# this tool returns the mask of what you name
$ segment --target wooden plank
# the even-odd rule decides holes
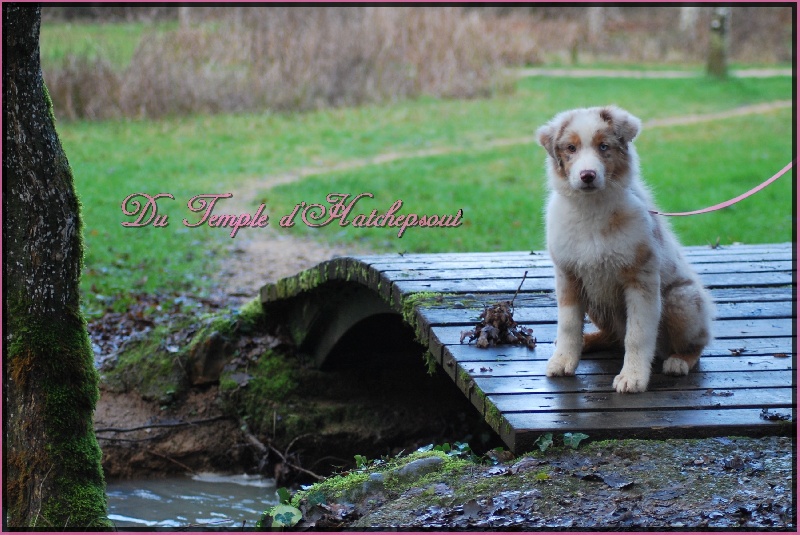
[[[453,270],[513,269],[519,270],[552,269],[553,264],[549,258],[541,257],[522,257],[498,256],[485,260],[468,255],[450,257],[436,261],[431,259],[415,261],[389,262],[364,262],[374,270],[391,274],[404,271],[414,271],[422,273],[434,271]],[[735,263],[745,270],[761,271],[786,269],[787,263],[791,267],[792,258],[791,254],[779,253],[761,256],[747,257],[740,255],[728,255],[724,258],[715,256],[693,257],[687,258],[697,271],[704,272],[719,269],[726,270],[725,265]]]
[[[527,278],[539,278],[554,277],[554,270],[552,265],[542,266],[499,265],[494,267],[476,263],[473,267],[461,265],[450,268],[437,265],[435,269],[402,269],[394,271],[384,270],[387,275],[394,280],[420,281],[441,280],[496,279],[513,279],[519,282],[527,271]],[[776,262],[738,262],[703,264],[695,266],[698,273],[703,278],[712,280],[711,275],[726,274],[756,274],[782,272],[791,273],[792,269],[792,262],[787,260]]]
[[[683,249],[686,254],[692,254],[696,252],[713,251],[724,251],[745,252],[782,250],[791,252],[793,249],[793,242],[782,242],[780,243],[758,244],[742,244],[722,245],[713,249],[706,245],[702,245],[684,246]]]
[[[793,371],[791,358],[777,358],[773,356],[759,355],[745,358],[732,356],[722,357],[709,357],[701,358],[697,366],[690,373],[766,371]],[[546,359],[536,360],[497,362],[468,362],[457,360],[462,366],[473,378],[482,377],[512,377],[516,378],[544,376],[547,363]],[[583,375],[607,375],[619,373],[622,366],[622,356],[617,354],[615,358],[583,358],[578,366],[577,373]],[[660,373],[661,367],[661,362],[657,360],[653,366],[654,373]]]
[[[793,320],[789,318],[763,319],[753,319],[729,320],[714,321],[712,325],[712,333],[715,339],[720,340],[729,338],[734,339],[753,337],[761,338],[772,337],[782,337],[792,332]],[[441,345],[452,345],[461,343],[461,332],[470,330],[470,326],[435,326],[435,337]],[[524,326],[533,328],[533,334],[539,342],[552,342],[556,337],[556,323],[529,324],[525,323],[519,323]],[[591,324],[587,324],[583,332],[592,332],[597,329]]]
[[[794,307],[794,303],[790,301],[763,303],[728,303],[717,305],[717,319],[770,319],[791,317]],[[478,308],[449,309],[443,308],[425,308],[418,311],[421,318],[429,325],[463,325],[468,326],[481,322],[479,317],[485,308]],[[525,306],[515,306],[513,313],[514,319],[519,323],[531,323],[552,322],[556,320],[557,313],[555,300],[551,298],[546,305],[540,305],[535,307]]]
[[[465,278],[454,280],[434,280],[416,281],[396,280],[395,284],[398,292],[405,293],[427,292],[450,293],[499,293],[506,292],[513,293],[519,286],[521,276],[516,279],[499,279]],[[714,274],[701,276],[702,283],[709,288],[732,288],[739,287],[744,288],[782,286],[790,286],[794,280],[791,272],[767,272],[754,276],[750,274],[732,273]],[[554,281],[552,277],[529,277],[523,282],[522,291],[554,291]]]
[[[700,410],[655,410],[624,413],[624,417],[618,412],[522,413],[511,413],[504,415],[497,429],[511,450],[520,454],[533,449],[535,440],[543,433],[584,432],[594,439],[607,438],[634,438],[638,437],[661,438],[673,438],[677,436],[705,437],[744,434],[758,436],[772,434],[793,434],[795,427],[788,422],[772,421],[761,418],[761,409],[730,409],[716,408]],[[782,409],[780,414],[792,414],[788,409]]]
[[[714,289],[708,290],[716,304],[754,303],[765,303],[777,301],[793,302],[793,288],[788,286],[783,287],[763,288]],[[432,310],[469,309],[479,309],[500,301],[511,301],[515,293],[505,292],[504,293],[446,294],[442,296],[442,301],[434,305],[427,305],[426,309]],[[515,299],[515,308],[555,307],[555,297],[553,292],[520,292]]]
[[[703,390],[668,392],[663,391],[649,392],[642,395],[622,395],[615,393],[598,394],[594,393],[573,393],[556,395],[490,395],[489,400],[501,413],[528,412],[574,412],[579,411],[592,412],[650,410],[657,406],[659,410],[668,409],[700,409],[717,407],[734,408],[792,408],[792,387],[755,389],[747,388],[732,388],[721,390],[708,389]]]
[[[477,386],[487,395],[493,394],[554,393],[572,393],[601,392],[614,393],[612,382],[617,373],[602,375],[584,374],[579,372],[575,377],[553,377],[535,376],[518,378],[492,377],[477,377],[473,378]],[[789,370],[785,371],[712,372],[695,372],[683,377],[676,377],[659,374],[652,375],[648,391],[669,390],[691,390],[728,389],[743,385],[753,388],[792,387],[794,373]]]
[[[429,265],[438,265],[443,262],[455,261],[490,265],[495,262],[504,262],[526,260],[535,262],[541,260],[550,262],[550,255],[545,251],[478,251],[465,253],[393,253],[373,255],[357,255],[350,257],[371,265],[378,266],[383,264],[392,265],[410,265],[414,264]],[[770,245],[762,246],[730,247],[715,249],[709,247],[693,246],[682,248],[685,258],[691,262],[719,262],[751,260],[755,261],[764,260],[791,260],[793,252],[791,243],[774,246]]]
[[[742,349],[740,357],[749,362],[755,357],[760,357],[764,356],[788,363],[792,362],[794,337],[789,336],[770,338],[735,339],[713,340],[703,351],[701,363],[710,358],[717,358],[726,359],[733,356]],[[448,357],[460,363],[474,362],[479,363],[505,362],[512,361],[547,361],[554,351],[555,345],[551,342],[539,342],[534,350],[518,346],[499,346],[482,349],[477,347],[473,344],[458,344],[445,346],[445,350]],[[622,351],[618,353],[591,353],[583,356],[581,360],[590,360],[608,358],[613,358],[622,361]],[[787,358],[775,357],[776,354],[787,354]]]
[[[497,260],[502,261],[524,259],[550,259],[546,251],[522,251],[497,251],[454,253],[392,253],[380,255],[358,255],[351,257],[372,265],[386,264],[399,265],[414,263],[436,264],[449,261],[490,263]],[[789,243],[777,244],[726,246],[715,249],[705,246],[688,246],[681,248],[685,255],[692,263],[698,259],[705,261],[720,262],[733,261],[737,258],[745,257],[753,260],[770,259],[791,259],[793,252],[793,244]]]
[[[719,288],[709,290],[716,304],[723,303],[757,302],[782,301],[792,301],[793,297],[793,288],[789,286],[784,287],[762,288]]]

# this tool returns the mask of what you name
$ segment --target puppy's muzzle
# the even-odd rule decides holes
[[[593,183],[597,177],[596,171],[592,170],[582,170],[579,175],[580,178],[583,183],[588,185]]]

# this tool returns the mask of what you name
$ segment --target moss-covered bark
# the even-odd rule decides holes
[[[38,6],[3,5],[4,68],[3,73],[4,109],[3,192],[5,260],[4,264],[6,336],[5,474],[6,484],[4,499],[9,527],[109,527],[100,458],[101,453],[92,428],[92,414],[99,394],[91,346],[79,306],[79,281],[83,251],[79,210],[70,168],[55,130],[52,107],[42,79],[38,43],[41,14]]]

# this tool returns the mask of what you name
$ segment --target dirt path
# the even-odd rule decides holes
[[[314,266],[320,262],[335,257],[369,252],[351,245],[346,247],[323,243],[308,237],[301,238],[293,236],[286,230],[270,226],[255,232],[239,234],[231,245],[219,276],[221,281],[220,290],[231,305],[236,305],[257,295],[260,288],[265,284]],[[350,170],[407,159],[444,155],[477,150],[473,147],[439,147],[424,150],[386,153],[366,158],[353,159],[324,167],[303,167],[292,172],[251,179],[240,184],[231,203],[236,213],[253,211],[257,208],[256,195],[272,187],[298,181],[308,176],[338,171]],[[694,124],[748,115],[768,113],[772,111],[792,107],[792,101],[786,100],[743,106],[719,112],[681,116],[645,121],[644,128],[652,128]],[[534,136],[495,139],[482,145],[485,150],[509,146],[535,143]]]
[[[585,78],[590,77],[613,78],[659,79],[694,78],[705,76],[705,72],[697,71],[674,70],[652,71],[641,71],[626,69],[582,69],[560,68],[526,68],[522,69],[513,69],[512,73],[520,78],[525,77],[543,76]],[[769,68],[767,69],[753,69],[731,70],[730,75],[735,78],[758,78],[792,76],[792,68]]]

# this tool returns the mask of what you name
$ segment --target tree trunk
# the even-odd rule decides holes
[[[688,38],[692,40],[696,38],[696,26],[700,13],[700,7],[696,6],[681,6],[680,11],[679,28],[680,32],[688,35]]]
[[[185,29],[191,27],[191,12],[192,8],[188,6],[184,5],[178,5],[178,14],[179,26],[181,29]]]
[[[710,29],[709,50],[708,56],[707,71],[709,75],[721,78],[727,77],[727,73],[728,67],[727,63],[728,43],[729,39],[728,32],[731,11],[730,7],[716,7],[713,12]]]
[[[587,8],[588,23],[588,27],[591,40],[597,40],[602,33],[605,22],[605,14],[604,7],[600,6],[591,6]]]
[[[4,4],[3,9],[4,62],[3,66],[4,118],[3,175],[4,246],[6,254],[4,269],[7,355],[5,361],[5,478],[4,511],[8,526],[62,529],[66,527],[108,527],[100,449],[93,430],[92,416],[98,396],[97,377],[88,333],[79,308],[79,281],[83,251],[80,215],[70,167],[55,130],[51,102],[43,81],[39,55],[40,8],[34,5]]]

